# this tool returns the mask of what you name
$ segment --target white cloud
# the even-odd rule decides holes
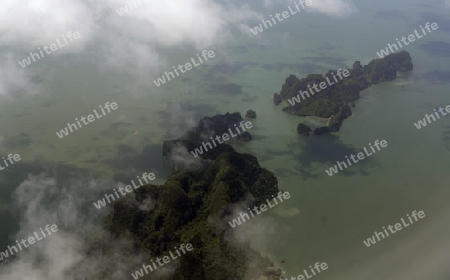
[[[101,220],[107,212],[106,207],[103,211],[95,208],[92,203],[104,193],[110,193],[112,188],[124,184],[105,181],[96,181],[82,178],[77,182],[69,185],[59,183],[53,178],[42,174],[38,176],[29,175],[28,179],[21,183],[14,192],[14,204],[20,214],[20,231],[14,236],[14,240],[27,239],[36,232],[41,236],[39,228],[54,224],[58,226],[58,231],[49,235],[15,254],[16,258],[6,260],[0,271],[0,279],[26,279],[43,280],[82,279],[95,277],[103,269],[110,271],[112,275],[109,279],[124,279],[129,276],[124,273],[132,268],[141,266],[143,260],[142,256],[136,255],[131,259],[123,253],[132,248],[132,242],[126,239],[114,240],[110,249],[113,249],[112,254],[99,255],[103,252],[95,248],[99,248],[93,245],[102,237],[102,250],[108,247],[107,235],[101,227]],[[35,265],[38,260],[39,265]]]
[[[79,43],[91,37],[95,25],[89,8],[84,2],[79,0],[71,1],[45,0],[36,0],[24,2],[26,1],[3,0],[0,9],[0,16],[2,24],[0,26],[0,45],[14,46],[19,47],[25,50],[35,50],[35,47],[46,45],[54,43],[56,39],[61,38],[70,31],[77,31],[82,35],[78,42]]]
[[[198,44],[210,44],[219,33],[226,22],[221,13],[221,7],[213,2],[206,0],[195,0],[187,1],[183,0],[163,1],[155,0],[144,4],[122,17],[115,16],[115,22],[119,21],[123,21],[122,26],[133,27],[129,32],[140,38],[155,40],[164,45],[169,46],[177,44],[191,43]],[[119,0],[109,2],[114,8],[123,5],[124,1]]]
[[[357,12],[357,8],[356,7],[352,2],[345,0],[312,0],[313,5],[307,8],[317,12],[318,12],[337,17],[344,17],[356,12]]]
[[[312,11],[322,13],[330,16],[337,17],[344,17],[349,15],[357,11],[356,7],[351,0],[311,0],[312,4],[311,6],[307,7],[307,11]],[[294,7],[295,2],[300,8],[299,1],[295,0],[264,0],[264,7],[267,9],[273,9],[273,5],[283,5],[290,6]],[[450,1],[450,0],[446,0],[446,1]]]
[[[12,53],[4,54],[0,54],[0,96],[8,96],[18,94],[34,94],[38,93],[38,85],[32,82],[32,73],[30,72],[23,71],[17,62],[17,60]]]
[[[238,4],[219,4],[212,0],[179,0],[167,1],[151,0],[121,17],[115,11],[129,2],[120,0],[103,1],[93,0],[73,0],[69,1],[47,0],[39,0],[27,2],[12,0],[4,0],[0,8],[0,53],[8,55],[0,55],[1,60],[0,73],[5,73],[0,79],[0,94],[10,93],[17,88],[26,88],[36,93],[26,76],[35,76],[40,67],[48,63],[45,57],[23,69],[16,63],[27,57],[30,52],[38,52],[37,48],[54,43],[69,31],[78,31],[82,37],[49,55],[53,59],[62,54],[72,53],[78,55],[85,55],[84,51],[93,51],[96,61],[100,67],[121,66],[113,68],[127,71],[131,67],[147,80],[165,64],[166,58],[160,55],[157,49],[175,47],[193,47],[199,51],[226,41],[234,27],[238,31],[237,23],[258,17],[258,13],[253,11],[248,5]]]
[[[145,42],[157,43],[166,46],[193,44],[194,46],[211,45],[217,38],[226,36],[231,27],[243,21],[257,18],[258,14],[247,4],[219,4],[212,0],[178,0],[168,1],[150,0],[120,17],[115,11],[129,2],[115,0],[104,2],[93,0],[84,1],[80,0],[67,1],[47,0],[40,0],[32,1],[28,5],[14,0],[5,0],[0,8],[0,17],[2,21],[0,28],[0,46],[17,46],[27,51],[49,44],[71,31],[79,31],[82,37],[75,42],[96,41],[105,31],[109,34],[112,30],[123,36],[136,39]]]
[[[5,61],[0,67],[0,91],[0,95],[10,94],[15,91],[37,93],[38,91],[30,81],[30,77],[35,77],[42,66],[47,68],[49,62],[62,54],[88,55],[91,51],[99,67],[104,69],[108,67],[131,73],[129,69],[137,70],[141,80],[147,81],[159,76],[159,72],[168,66],[166,58],[158,50],[170,48],[193,48],[199,51],[232,42],[236,34],[249,35],[248,21],[262,20],[264,12],[258,11],[255,6],[237,1],[224,2],[216,0],[179,0],[163,1],[157,0],[141,1],[140,5],[121,16],[115,11],[133,1],[113,0],[108,1],[92,0],[73,0],[69,1],[49,0],[21,1],[4,0],[0,8],[0,60]],[[54,43],[70,31],[78,31],[82,37],[50,54],[52,58],[43,58],[22,69],[17,62],[27,57],[30,52],[38,52],[37,48]],[[312,10],[334,16],[343,16],[357,10],[348,0],[313,0]],[[261,4],[271,8],[275,4],[292,4],[292,0],[266,0]]]

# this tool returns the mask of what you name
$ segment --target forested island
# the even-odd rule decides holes
[[[273,262],[256,251],[246,242],[239,242],[232,238],[234,228],[229,227],[227,223],[233,213],[233,205],[247,201],[251,197],[248,207],[259,205],[279,191],[277,179],[273,173],[261,167],[256,157],[236,152],[231,146],[224,143],[194,158],[189,152],[214,136],[226,133],[229,129],[243,121],[240,113],[225,114],[202,118],[196,126],[177,139],[164,141],[162,148],[163,154],[174,170],[163,185],[145,185],[134,191],[135,196],[128,196],[116,201],[111,205],[112,209],[104,221],[104,229],[110,233],[108,244],[101,247],[104,255],[114,248],[114,240],[119,240],[125,236],[134,243],[133,255],[137,253],[146,256],[145,262],[149,263],[151,258],[166,255],[177,246],[181,244],[193,244],[193,251],[183,255],[173,261],[172,269],[168,275],[153,274],[145,276],[141,279],[215,279],[219,280],[234,279],[242,279],[275,280],[282,279],[283,271],[275,266]],[[342,121],[351,114],[351,102],[357,100],[361,91],[374,84],[395,79],[398,71],[406,72],[412,70],[411,56],[404,51],[371,61],[368,65],[362,66],[357,60],[349,71],[350,75],[322,90],[296,104],[282,108],[288,113],[300,116],[316,116],[330,119],[328,126],[318,128],[313,131],[305,125],[298,124],[298,133],[308,135],[312,132],[316,134],[338,131]],[[312,74],[300,80],[292,74],[287,78],[280,93],[274,96],[274,102],[279,103],[297,95],[300,90],[307,90],[312,83],[318,84],[334,77],[334,72],[330,70],[324,75]],[[246,114],[247,119],[257,117],[255,112],[250,110]],[[251,136],[249,132],[245,139],[236,140],[250,140]],[[151,207],[141,207],[150,203]]]
[[[360,92],[366,89],[372,85],[386,81],[393,81],[397,76],[397,71],[404,72],[412,71],[413,67],[410,54],[406,51],[391,54],[381,59],[374,59],[367,65],[362,66],[360,61],[355,61],[352,68],[348,69],[350,75],[340,80],[333,79],[337,71],[330,70],[323,76],[320,74],[310,74],[305,78],[299,79],[294,75],[290,75],[285,81],[279,94],[275,93],[273,99],[274,103],[278,105],[284,100],[290,100],[298,95],[300,91],[307,91],[312,84],[327,83],[327,87],[293,105],[289,105],[283,108],[284,111],[294,115],[303,116],[315,116],[325,118],[329,118],[329,122],[327,126],[316,128],[314,131],[309,127],[301,123],[297,127],[298,134],[308,135],[312,132],[317,135],[326,133],[339,131],[342,121],[352,114],[350,106],[354,106],[353,102],[359,98]],[[332,86],[328,81],[333,81]]]
[[[148,275],[149,279],[219,279],[281,279],[283,271],[276,267],[269,259],[252,249],[248,243],[239,243],[230,238],[233,229],[224,222],[231,213],[233,204],[247,200],[249,195],[253,197],[249,207],[260,204],[273,195],[279,192],[277,179],[273,173],[261,167],[256,157],[249,154],[240,154],[227,144],[222,144],[196,158],[186,152],[199,144],[210,136],[221,134],[234,125],[241,122],[243,117],[238,113],[228,114],[202,118],[196,127],[190,130],[177,140],[164,141],[163,153],[172,164],[174,170],[164,185],[147,185],[135,190],[135,197],[125,197],[112,204],[112,210],[103,223],[105,228],[114,239],[126,236],[134,242],[136,251],[149,257],[161,256],[182,243],[193,245],[194,250],[182,256],[175,261],[176,267],[169,277],[159,278],[156,274]],[[151,200],[152,210],[142,210],[139,204]]]

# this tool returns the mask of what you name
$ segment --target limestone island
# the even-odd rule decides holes
[[[111,234],[111,238],[125,236],[135,244],[136,251],[144,256],[147,263],[153,258],[165,255],[176,246],[182,243],[190,243],[195,249],[173,261],[175,265],[169,277],[158,278],[154,273],[149,279],[197,279],[201,280],[214,279],[220,280],[233,279],[256,279],[277,280],[282,279],[283,271],[272,262],[251,247],[248,242],[240,242],[231,237],[236,233],[227,223],[232,217],[233,205],[246,201],[251,197],[248,207],[253,207],[261,204],[279,191],[277,179],[273,173],[261,167],[254,155],[237,153],[230,145],[224,143],[197,157],[193,157],[188,151],[200,145],[207,137],[224,133],[233,125],[241,122],[243,117],[238,113],[228,114],[202,118],[196,127],[191,129],[178,139],[163,142],[163,154],[173,167],[173,172],[163,185],[145,185],[134,191],[135,195],[121,198],[112,204],[112,210],[104,221],[104,227]],[[152,201],[152,209],[145,211],[139,205],[147,201]]]
[[[287,100],[290,104],[282,109],[287,113],[299,116],[315,116],[329,119],[328,125],[323,127],[318,128],[313,131],[307,126],[301,123],[297,128],[298,134],[308,135],[312,132],[317,135],[326,133],[339,131],[341,125],[343,120],[352,115],[351,107],[354,107],[354,102],[360,97],[360,92],[368,88],[372,85],[386,81],[391,81],[395,79],[397,75],[397,71],[406,72],[413,70],[413,66],[410,54],[406,51],[396,52],[381,59],[374,59],[368,65],[362,66],[359,60],[355,62],[352,69],[343,70],[350,73],[341,79],[336,79],[336,71],[330,70],[323,76],[319,74],[311,74],[300,80],[294,75],[290,75],[285,81],[279,94],[275,93],[273,97],[273,101],[275,105]],[[319,93],[311,90],[311,85],[321,85]],[[299,94],[303,91],[303,95]]]

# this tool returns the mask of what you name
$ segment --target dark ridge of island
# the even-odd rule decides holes
[[[294,75],[290,75],[285,81],[279,94],[275,93],[273,98],[276,105],[282,102],[281,100],[292,100],[293,97],[299,97],[299,91],[307,91],[307,86],[315,83],[318,85],[322,82],[328,84],[326,88],[308,97],[302,98],[300,102],[283,108],[284,111],[294,115],[303,116],[315,116],[325,118],[329,118],[329,122],[327,126],[317,128],[314,133],[318,135],[326,133],[339,131],[342,121],[352,114],[349,104],[354,108],[354,102],[360,97],[360,92],[366,89],[372,85],[386,81],[391,81],[395,79],[397,75],[397,71],[406,72],[413,70],[413,66],[410,54],[406,51],[391,54],[381,59],[374,59],[368,65],[362,66],[360,62],[355,60],[352,69],[348,69],[350,75],[341,79],[333,80],[333,75],[336,71],[329,70],[324,76],[317,74],[311,74],[300,80]],[[305,125],[299,124],[297,130],[299,134],[309,135],[311,129]],[[329,86],[326,78],[335,83]]]
[[[168,254],[171,249],[182,244],[192,243],[194,249],[173,261],[177,265],[169,278],[159,278],[154,275],[147,275],[152,279],[197,279],[202,280],[257,279],[276,280],[281,279],[283,272],[268,259],[250,247],[247,242],[239,243],[230,238],[234,230],[239,230],[240,225],[233,229],[227,222],[236,216],[231,206],[248,200],[250,208],[264,203],[279,191],[277,179],[273,173],[261,167],[254,155],[237,153],[229,144],[221,144],[196,158],[187,151],[198,146],[205,136],[226,132],[229,127],[242,120],[240,113],[228,114],[202,118],[196,127],[190,130],[177,140],[164,141],[163,153],[170,161],[174,161],[174,171],[163,185],[147,185],[135,190],[135,196],[124,197],[112,204],[112,210],[105,219],[104,226],[114,239],[124,236],[133,241],[136,252],[146,255],[145,264],[149,264],[151,258],[161,257]],[[143,210],[138,205],[147,201],[152,201],[152,210]]]
[[[189,152],[202,145],[203,142],[208,142],[217,135],[222,135],[233,129],[243,121],[244,121],[240,113],[237,112],[233,113],[227,113],[223,115],[216,115],[212,117],[205,117],[200,120],[197,126],[189,130],[177,140],[167,140],[163,142],[163,156],[173,159],[169,162],[173,165],[173,170],[193,168],[188,166],[190,163],[182,157],[178,158],[173,154],[185,154],[186,150],[191,155]],[[200,155],[199,156],[200,158],[212,160],[224,152],[228,152],[233,150],[231,146],[222,144],[217,144],[217,146]],[[250,132],[246,131],[238,135],[237,140],[242,141],[248,141],[252,139]]]

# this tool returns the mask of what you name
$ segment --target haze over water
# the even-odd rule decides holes
[[[162,141],[179,137],[202,117],[238,111],[243,115],[249,108],[257,112],[251,132],[255,141],[245,142],[228,141],[239,151],[256,155],[261,166],[276,174],[280,188],[291,193],[291,198],[264,216],[248,222],[240,230],[253,237],[253,245],[286,271],[286,277],[296,276],[316,262],[326,262],[330,268],[313,279],[377,279],[398,280],[409,279],[449,279],[450,271],[445,262],[450,256],[449,226],[450,208],[449,203],[450,117],[444,117],[419,130],[413,124],[437,108],[450,105],[449,52],[435,46],[438,41],[449,43],[450,20],[442,2],[408,1],[366,1],[357,2],[358,13],[342,18],[335,18],[320,14],[302,12],[254,36],[236,36],[235,40],[212,47],[217,57],[157,88],[148,77],[150,73],[136,65],[122,69],[113,63],[108,67],[99,67],[95,59],[100,50],[94,46],[83,53],[67,55],[65,64],[58,58],[48,57],[46,63],[32,65],[40,70],[35,84],[43,89],[35,95],[0,96],[0,129],[2,155],[19,153],[23,161],[2,171],[0,190],[0,250],[13,242],[9,237],[19,229],[19,220],[10,196],[28,174],[51,170],[61,184],[76,180],[80,174],[93,179],[127,182],[143,172],[155,172],[157,184],[163,184],[171,168],[163,162]],[[272,94],[280,91],[286,77],[293,73],[300,78],[312,73],[324,74],[329,69],[350,68],[356,59],[364,65],[376,57],[375,53],[400,36],[406,36],[428,21],[439,23],[439,29],[404,48],[411,54],[414,70],[406,75],[400,75],[395,81],[376,85],[363,92],[352,111],[353,115],[344,121],[340,131],[329,135],[302,137],[295,132],[298,122],[316,123],[322,120],[292,116],[281,111],[288,103],[273,105]],[[78,117],[87,115],[107,101],[118,103],[119,109],[61,139],[54,134]],[[362,242],[385,226],[396,223],[414,210],[426,212],[425,218],[368,248]],[[386,140],[389,146],[330,178],[324,171],[349,155],[358,153],[376,140]],[[168,57],[167,66],[154,77],[161,75],[172,66],[188,62],[197,53],[195,49],[179,48],[163,51]],[[286,4],[272,6],[273,12],[286,10]]]

